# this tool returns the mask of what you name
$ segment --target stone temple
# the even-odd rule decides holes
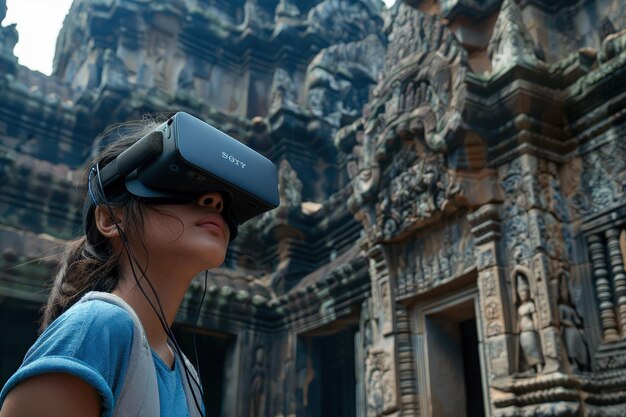
[[[79,177],[99,144],[98,134],[115,123],[183,110],[203,119],[268,156],[279,168],[281,207],[243,225],[223,267],[211,273],[203,300],[203,275],[190,288],[174,327],[182,346],[193,352],[193,327],[199,314],[196,338],[208,416],[240,417],[519,416],[626,416],[626,3],[622,0],[405,0],[388,9],[378,0],[75,0],[59,35],[52,77],[21,67],[13,53],[20,27],[0,26],[0,334],[0,385],[14,372],[37,333],[38,313],[65,242],[79,234],[82,203]],[[0,21],[6,16],[6,1],[0,0]]]

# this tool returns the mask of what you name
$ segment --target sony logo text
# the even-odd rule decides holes
[[[246,167],[246,163],[243,162],[225,152],[222,152],[222,157],[232,163],[242,168],[242,169]]]

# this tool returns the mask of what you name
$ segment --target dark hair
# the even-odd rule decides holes
[[[126,134],[106,147],[88,166],[84,178],[85,201],[83,218],[84,236],[68,242],[66,250],[52,284],[47,302],[43,309],[40,331],[42,331],[55,319],[74,304],[85,294],[90,291],[112,292],[119,280],[118,269],[119,260],[123,252],[114,249],[109,240],[100,233],[95,223],[95,211],[96,205],[89,194],[90,169],[96,166],[101,169],[113,160],[121,153],[154,128],[157,124],[153,122],[148,125],[143,123],[140,131],[136,125],[132,133]],[[143,217],[147,206],[134,199],[122,187],[109,193],[108,189],[105,201],[103,197],[96,178],[92,180],[92,192],[96,193],[99,204],[108,201],[110,208],[123,208],[123,220],[121,225],[128,240],[138,242],[144,227]],[[120,134],[120,126],[104,133],[99,139],[105,139],[113,133]],[[126,124],[123,129],[128,131],[130,125]]]

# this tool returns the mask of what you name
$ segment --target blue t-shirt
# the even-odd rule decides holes
[[[73,306],[55,320],[41,335],[27,353],[21,366],[7,382],[0,393],[0,409],[9,391],[19,383],[30,377],[46,373],[57,372],[68,373],[83,379],[98,391],[102,399],[102,416],[107,417],[111,415],[122,389],[132,343],[134,329],[133,320],[123,308],[100,300],[89,300]],[[189,413],[181,376],[177,364],[173,371],[156,354],[152,352],[156,370],[159,394],[160,413],[161,417],[188,417]]]

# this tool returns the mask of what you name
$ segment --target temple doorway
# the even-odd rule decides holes
[[[418,366],[423,376],[420,381],[423,415],[442,417],[485,417],[485,398],[483,386],[483,377],[479,331],[476,315],[476,295],[459,299],[455,297],[451,299],[440,301],[420,309],[417,318],[417,334]]]
[[[356,417],[355,345],[354,340],[358,325],[352,324],[339,329],[335,328],[324,332],[320,332],[300,336],[298,340],[298,373],[299,377],[298,398],[298,415],[309,417]]]

